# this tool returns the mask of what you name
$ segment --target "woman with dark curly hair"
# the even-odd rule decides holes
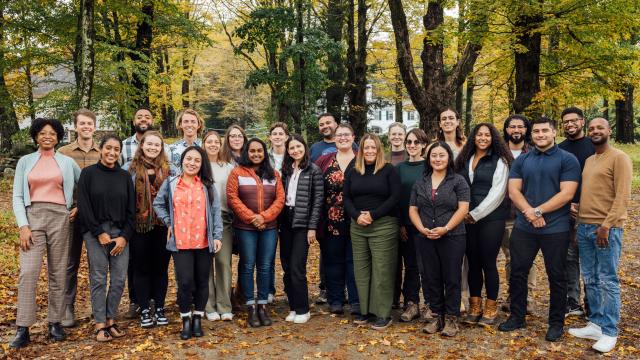
[[[480,123],[473,128],[467,142],[456,160],[456,170],[467,180],[471,193],[470,210],[465,219],[467,233],[466,254],[469,264],[468,280],[470,291],[470,308],[462,322],[470,324],[494,325],[496,319],[499,278],[495,260],[500,248],[506,220],[509,215],[509,205],[506,196],[509,168],[513,160],[511,152],[496,128],[491,123]],[[484,282],[487,298],[483,312],[481,293]]]
[[[55,341],[65,340],[65,334],[60,323],[64,310],[64,295],[66,276],[66,267],[70,245],[69,240],[70,222],[76,217],[76,208],[72,209],[74,188],[79,178],[80,168],[73,159],[55,151],[55,146],[64,138],[64,128],[58,120],[38,118],[33,121],[29,133],[39,149],[35,152],[24,156],[17,163],[13,188],[13,210],[20,232],[20,272],[18,280],[18,297],[16,322],[17,332],[10,348],[19,348],[28,344],[30,340],[28,328],[36,322],[36,288],[44,255],[46,254],[49,284],[48,299],[48,323],[49,337]]]

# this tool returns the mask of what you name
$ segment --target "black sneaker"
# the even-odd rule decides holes
[[[580,316],[584,315],[584,311],[582,307],[573,299],[568,297],[566,310],[565,315],[565,317],[574,316]]]
[[[368,314],[358,314],[354,316],[353,320],[354,324],[359,325],[363,325],[373,320],[374,318],[372,315]]]
[[[161,326],[170,324],[166,316],[165,315],[164,308],[157,308],[154,315],[154,319],[157,325]]]
[[[141,311],[140,319],[140,323],[141,327],[146,328],[152,327],[154,323],[149,309],[145,309]]]
[[[343,306],[342,304],[338,303],[334,304],[331,304],[330,307],[330,311],[332,314],[341,315],[344,313]]]
[[[510,316],[506,321],[502,323],[498,326],[498,330],[502,332],[507,332],[514,331],[514,330],[526,328],[526,322],[523,320],[519,320],[512,316]]]
[[[550,326],[548,329],[547,334],[546,332],[545,340],[552,342],[558,341],[562,336],[564,332],[563,326]]]
[[[326,304],[327,302],[327,295],[326,290],[322,289],[321,289],[317,298],[316,299],[315,303],[318,304]]]
[[[391,317],[384,318],[382,317],[378,317],[375,323],[370,327],[373,329],[377,330],[381,330],[385,329],[391,325],[392,321]]]

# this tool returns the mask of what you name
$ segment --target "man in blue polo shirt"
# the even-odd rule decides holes
[[[537,253],[541,248],[549,280],[550,296],[549,326],[545,339],[549,341],[557,341],[564,332],[564,323],[567,298],[566,260],[570,237],[570,203],[577,189],[581,174],[579,163],[575,156],[561,149],[555,144],[556,128],[555,121],[541,116],[532,122],[531,134],[535,149],[518,157],[514,162],[510,171],[509,188],[509,197],[519,211],[517,215],[510,241],[511,263],[512,267],[510,281],[511,311],[509,318],[499,326],[499,331],[512,331],[526,326],[525,320],[527,292],[527,276]]]

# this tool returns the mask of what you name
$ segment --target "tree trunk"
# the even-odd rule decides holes
[[[13,101],[8,90],[4,77],[5,67],[5,48],[4,25],[6,20],[4,17],[4,8],[7,3],[2,3],[0,6],[0,149],[6,151],[10,150],[12,145],[11,138],[12,135],[19,131],[19,127]]]
[[[77,56],[77,67],[78,75],[76,89],[77,91],[76,96],[78,107],[83,108],[90,108],[95,70],[95,55],[94,44],[95,40],[94,17],[94,0],[80,0],[80,10],[78,24],[79,25],[77,38],[80,41],[75,45],[80,47],[76,50]]]
[[[467,79],[466,88],[466,92],[465,115],[465,133],[470,134],[471,124],[473,121],[473,101],[474,87],[475,85],[473,76],[469,76]]]
[[[394,95],[395,101],[395,121],[402,123],[403,121],[403,99],[402,84],[402,80],[399,71],[397,71],[395,76],[394,87],[395,97]]]
[[[344,83],[345,81],[345,60],[341,51],[337,51],[328,55],[328,65],[327,74],[330,84],[326,91],[326,107],[328,112],[334,115],[335,119],[339,123],[342,117],[342,107],[344,103],[345,91]],[[344,21],[344,0],[329,0],[328,5],[326,25],[326,31],[330,39],[338,44],[342,44]]]
[[[615,101],[616,121],[616,137],[615,135],[616,142],[623,143],[635,143],[634,134],[634,121],[633,102],[634,86],[629,84],[622,88],[623,98]]]
[[[27,103],[29,115],[33,121],[36,117],[36,111],[34,102],[33,91],[33,82],[31,68],[31,63],[29,58],[25,67],[25,75],[27,83]]]
[[[190,82],[189,69],[190,67],[188,58],[189,56],[188,51],[189,50],[185,48],[182,55],[182,73],[181,90],[182,108],[189,108],[190,104]]]
[[[349,85],[348,89],[349,105],[349,120],[355,132],[357,138],[366,133],[367,117],[367,109],[366,94],[367,80],[366,47],[368,40],[368,36],[366,26],[367,6],[365,0],[358,0],[357,11],[357,45],[356,41],[355,12],[355,0],[349,0],[348,37],[348,79]]]
[[[300,135],[302,132],[302,124],[306,110],[306,95],[305,72],[305,61],[302,54],[298,54],[297,65],[297,69],[299,77],[299,94],[297,111],[298,121],[294,122],[295,131]],[[297,18],[296,35],[296,44],[300,47],[302,47],[304,42],[303,0],[296,0],[296,14]]]
[[[515,113],[524,114],[533,117],[541,113],[535,104],[532,103],[535,96],[540,90],[540,82],[541,34],[537,30],[545,19],[540,11],[540,2],[531,7],[526,9],[519,14],[515,22],[513,31],[516,33],[516,44],[518,48],[524,48],[526,51],[515,51],[515,96],[513,107]]]
[[[604,97],[603,100],[603,108],[602,117],[607,120],[609,120],[609,103],[608,98]]]
[[[136,107],[149,107],[149,91],[148,86],[151,55],[151,47],[153,35],[153,30],[152,26],[154,18],[154,3],[150,0],[144,1],[141,11],[142,16],[138,21],[136,33],[136,39],[134,51],[130,55],[130,59],[138,64],[136,71],[133,72],[132,84],[136,92],[136,96],[134,100]]]
[[[175,115],[175,111],[173,107],[173,104],[171,88],[169,72],[170,70],[168,49],[159,49],[156,55],[157,59],[158,73],[164,75],[165,79],[165,83],[163,83],[161,87],[163,100],[161,106],[161,125],[164,136],[172,136],[175,132],[174,119]]]

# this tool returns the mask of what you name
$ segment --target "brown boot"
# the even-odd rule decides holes
[[[402,313],[400,317],[401,321],[405,322],[409,322],[416,318],[420,316],[419,307],[418,305],[410,301],[407,304],[405,311]]]
[[[436,314],[432,314],[432,319],[428,320],[427,325],[423,327],[422,331],[429,334],[433,334],[442,331],[442,330],[444,326],[444,316]]]
[[[470,297],[470,308],[462,322],[466,324],[474,325],[478,323],[478,322],[482,316],[482,308],[481,301],[482,301],[481,297]]]
[[[459,329],[458,324],[458,320],[457,316],[453,315],[446,315],[445,318],[445,322],[444,327],[441,333],[442,335],[450,337],[453,337],[458,333]]]
[[[487,299],[485,305],[484,311],[482,317],[477,324],[488,326],[494,325],[496,321],[497,313],[497,303],[495,300]]]

